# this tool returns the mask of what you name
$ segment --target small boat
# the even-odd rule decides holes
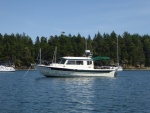
[[[0,62],[0,72],[14,72],[15,70],[14,65],[9,62],[9,63]]]
[[[116,69],[112,67],[106,68],[105,69],[103,65],[103,68],[95,68],[94,65],[94,58],[91,57],[91,55],[90,50],[86,50],[85,53],[85,55],[81,57],[62,57],[60,58],[58,63],[55,62],[48,65],[42,65],[40,60],[40,64],[35,65],[35,67],[39,72],[45,76],[50,77],[68,77],[85,76],[98,76],[111,77],[115,77],[116,73]]]
[[[123,71],[123,70],[122,66],[118,65],[117,67],[117,71]]]
[[[15,71],[14,67],[4,66],[5,65],[0,65],[0,72],[14,72]]]
[[[121,67],[117,62],[117,66],[114,66],[114,68],[118,71],[123,71],[122,65]]]

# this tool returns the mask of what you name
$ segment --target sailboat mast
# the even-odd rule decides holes
[[[41,63],[41,47],[40,49],[40,65]]]
[[[57,45],[55,48],[55,62],[56,64],[56,59],[57,49]]]
[[[52,63],[56,63],[56,59],[57,51],[57,47],[56,45],[54,52]]]
[[[117,38],[117,66],[119,66],[119,62],[118,51],[118,36]]]
[[[85,50],[87,50],[87,39],[85,39],[86,41]]]

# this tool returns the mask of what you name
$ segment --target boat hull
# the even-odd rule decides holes
[[[123,71],[123,68],[120,66],[119,65],[117,71]]]
[[[68,77],[83,76],[100,76],[111,77],[115,77],[116,73],[116,70],[112,69],[87,69],[89,70],[84,69],[80,70],[82,69],[77,69],[61,68],[56,67],[44,66],[38,66],[37,64],[36,68],[39,72],[45,76],[50,77]]]
[[[116,67],[113,67],[118,71],[123,71],[123,68],[120,66]]]

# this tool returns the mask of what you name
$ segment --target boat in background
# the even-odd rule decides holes
[[[62,57],[60,58],[58,63],[55,62],[50,64],[50,65],[42,65],[40,60],[40,64],[35,65],[35,67],[39,72],[45,76],[50,77],[69,77],[86,76],[98,76],[111,77],[115,77],[116,73],[116,69],[112,67],[102,68],[95,68],[94,65],[94,58],[92,58],[92,54],[91,54],[90,50],[85,50],[85,55],[81,57],[72,57],[66,56],[68,57]],[[56,58],[54,58],[55,60],[56,62]],[[54,53],[56,53],[55,51]],[[41,53],[41,50],[40,51]]]
[[[15,70],[15,68],[13,67],[6,66],[0,65],[0,72],[14,72]]]
[[[123,71],[122,65],[121,67],[117,62],[117,66],[114,66],[114,68],[118,71]]]
[[[15,67],[12,63],[8,62],[9,63],[5,62],[7,63],[1,62],[0,63],[0,72],[14,72],[15,70],[15,68],[13,67]]]
[[[117,67],[117,71],[123,71],[123,70],[122,66],[118,65]]]

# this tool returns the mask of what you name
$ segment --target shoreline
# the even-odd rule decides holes
[[[125,70],[141,70],[150,71],[150,67],[148,68],[123,68],[123,72]],[[15,70],[37,70],[34,68],[15,68]]]
[[[136,69],[122,69],[125,70],[141,70],[146,71],[150,71],[150,69],[138,69],[134,68]]]

